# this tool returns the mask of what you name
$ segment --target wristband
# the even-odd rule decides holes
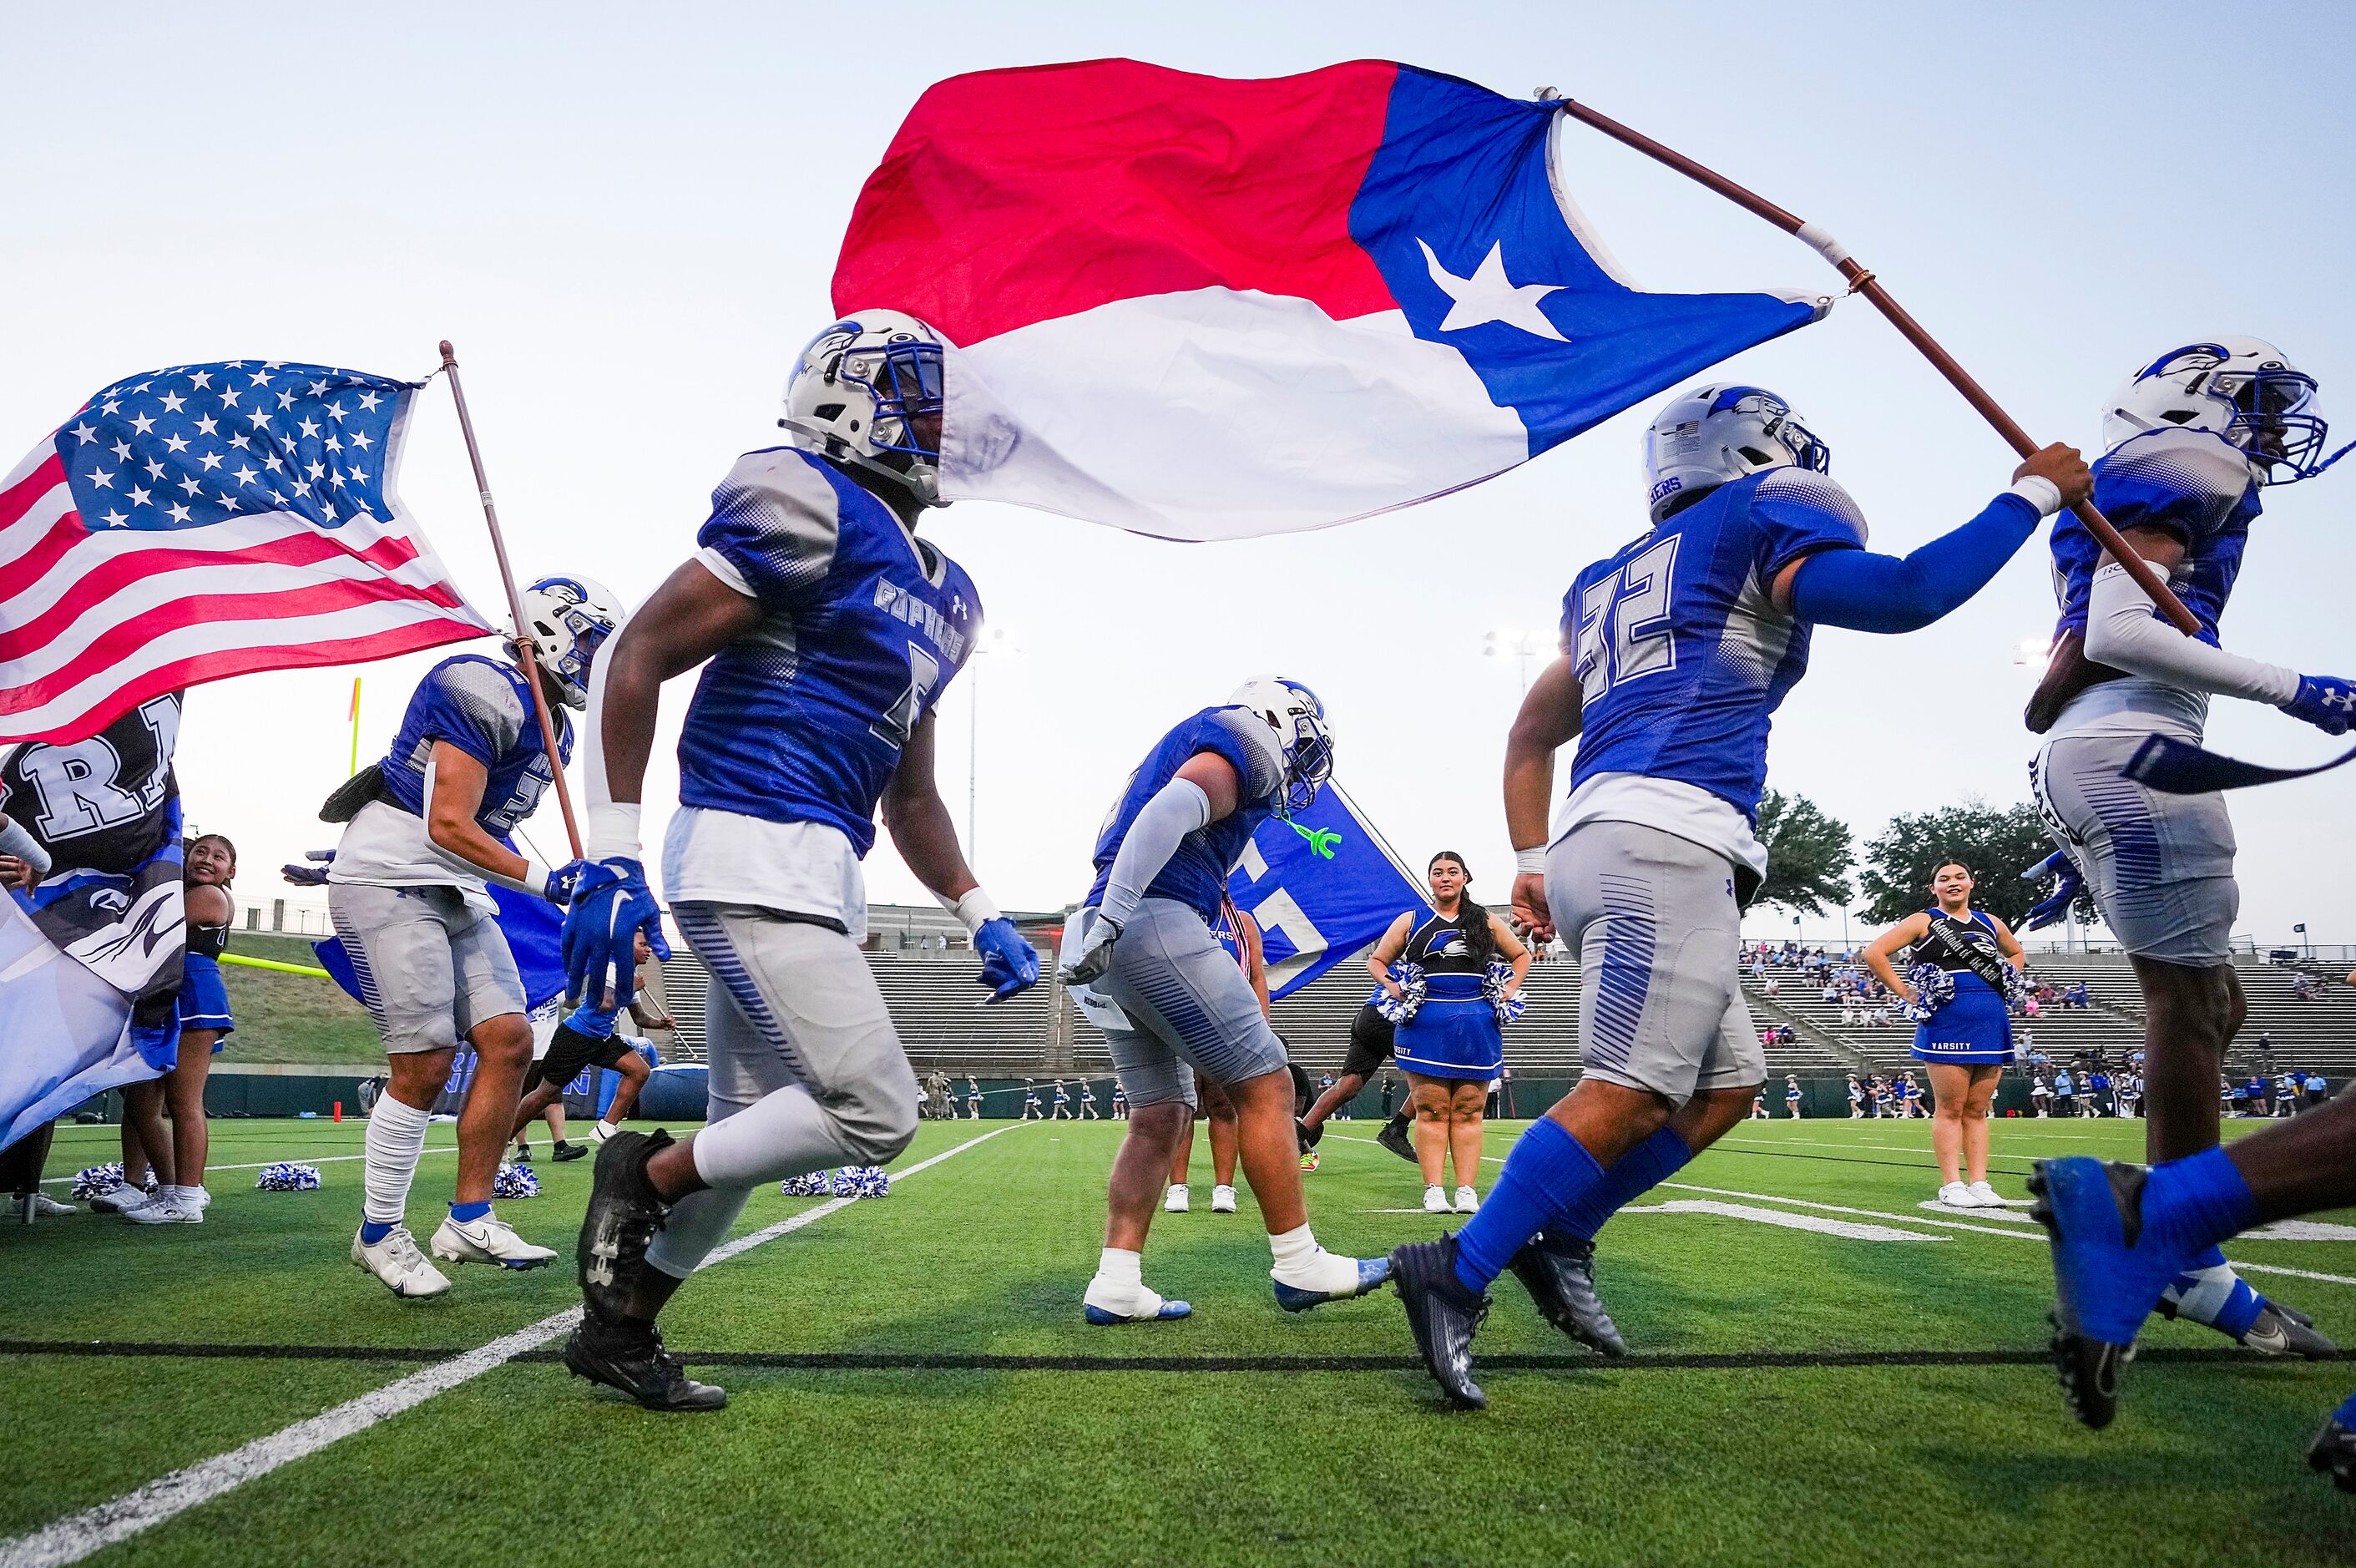
[[[1515,870],[1516,875],[1541,875],[1545,874],[1547,851],[1543,845],[1515,850]]]
[[[1001,918],[1001,911],[982,888],[977,886],[954,901],[943,899],[944,905],[956,914],[970,936],[978,932],[981,926],[993,919]]]
[[[526,857],[524,872],[519,876],[511,877],[486,870],[483,875],[486,881],[543,899],[547,898],[547,882],[551,874],[549,868]]]
[[[2027,501],[2036,509],[2041,518],[2051,517],[2062,509],[2062,494],[2057,485],[2041,476],[2029,475],[2016,480],[2007,492]]]
[[[585,848],[582,857],[597,863],[619,857],[643,862],[640,842],[641,804],[637,802],[608,801],[590,804],[587,812]]]

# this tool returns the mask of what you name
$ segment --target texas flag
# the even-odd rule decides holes
[[[1831,301],[1815,294],[1651,294],[1629,283],[1569,199],[1554,156],[1555,104],[1505,98],[1462,80],[1389,62],[1356,61],[1279,80],[1230,81],[1119,59],[965,74],[922,95],[860,195],[832,283],[836,309],[897,308],[923,317],[951,341],[940,485],[943,498],[1005,500],[1158,535],[1199,541],[1322,527],[1413,503],[1497,475],[1730,355],[1819,318]]]

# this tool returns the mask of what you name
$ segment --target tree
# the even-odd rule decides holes
[[[1859,880],[1868,905],[1858,913],[1869,921],[1888,925],[1931,906],[1931,876],[1939,865],[1956,860],[1969,868],[1976,881],[1972,904],[2017,928],[2029,908],[2044,897],[2051,885],[2022,882],[2020,875],[2051,854],[2055,847],[2034,807],[2027,802],[1998,808],[1968,796],[1961,804],[1923,812],[1898,814],[1868,845]],[[2092,899],[2082,896],[2077,910],[2083,918],[2094,917]]]
[[[1855,860],[1851,830],[1804,797],[1769,789],[1758,811],[1756,835],[1768,853],[1768,870],[1752,901],[1818,917],[1838,909],[1851,897],[1847,875]]]

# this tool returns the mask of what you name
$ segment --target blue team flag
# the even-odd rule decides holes
[[[1234,904],[1260,926],[1271,997],[1281,997],[1303,987],[1339,963],[1359,957],[1375,944],[1401,912],[1413,910],[1419,922],[1431,912],[1424,885],[1404,865],[1338,784],[1328,782],[1310,807],[1287,819],[1271,817],[1258,830],[1228,879],[1227,892]]]
[[[492,886],[488,890],[498,907],[497,921],[506,937],[526,990],[526,1013],[533,1011],[563,993],[565,983],[559,950],[562,915],[556,906],[540,898]],[[354,1000],[364,1001],[350,960],[339,938],[330,937],[312,944],[321,965]]]

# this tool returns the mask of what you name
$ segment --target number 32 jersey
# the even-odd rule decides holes
[[[820,457],[788,447],[747,453],[714,493],[712,515],[699,533],[697,560],[720,581],[761,605],[761,624],[707,664],[684,721],[679,755],[681,805],[666,844],[666,888],[671,897],[741,902],[823,917],[858,933],[865,909],[856,863],[873,844],[875,808],[909,738],[969,657],[983,615],[975,585],[957,564],[910,533],[887,505]]]
[[[1863,547],[1868,531],[1861,512],[1840,485],[1816,473],[1781,467],[1721,485],[1614,554],[1582,570],[1565,599],[1560,639],[1581,682],[1583,713],[1567,811],[1557,818],[1556,837],[1580,822],[1605,817],[1643,822],[1695,839],[1762,873],[1764,859],[1751,833],[1764,782],[1767,742],[1773,713],[1806,670],[1811,626],[1771,602],[1773,579],[1792,563],[1820,551]]]

